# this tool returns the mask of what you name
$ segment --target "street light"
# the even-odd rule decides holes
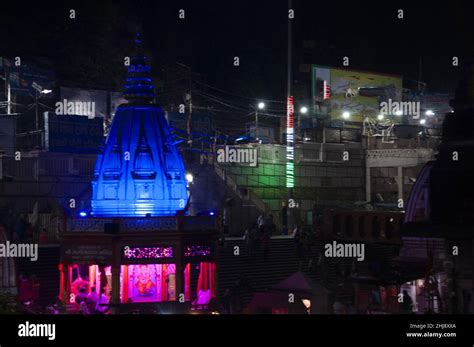
[[[426,116],[433,116],[436,114],[431,110],[427,110],[425,113]]]
[[[257,104],[257,108],[255,108],[255,137],[257,141],[258,139],[258,109],[263,110],[265,108],[265,104],[264,102],[260,102]]]
[[[384,115],[383,114],[379,114],[377,117],[378,120],[383,120],[384,119]]]
[[[345,124],[345,120],[349,119],[351,115],[350,112],[346,111],[345,110],[342,114],[343,121],[342,122],[342,129],[344,132]]]
[[[299,137],[302,137],[301,132],[302,134],[302,128],[301,115],[306,115],[308,112],[308,107],[304,106],[301,106],[298,115],[298,122],[297,124],[298,128],[298,133]]]
[[[36,118],[35,125],[35,130],[39,132],[39,100],[41,96],[41,95],[45,95],[51,93],[52,91],[53,90],[46,89],[34,81],[32,84],[32,88],[36,90],[35,97],[35,120]],[[37,144],[38,146],[38,142],[37,140]]]
[[[193,175],[191,173],[187,173],[185,176],[186,181],[189,183],[193,183]]]
[[[403,112],[402,111],[399,111],[395,112],[395,115],[398,116],[402,116],[403,114]]]
[[[420,125],[425,125],[426,123],[426,119],[422,119],[419,121]]]

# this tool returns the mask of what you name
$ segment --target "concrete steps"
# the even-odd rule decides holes
[[[219,275],[218,279],[219,283],[219,296],[222,296],[227,289],[233,290],[238,294],[241,308],[243,309],[250,301],[254,293],[265,291],[296,272],[301,271],[305,272],[308,276],[314,280],[316,279],[315,273],[308,273],[307,269],[311,254],[304,254],[302,258],[298,258],[296,250],[296,246],[293,238],[271,238],[268,257],[264,260],[262,249],[257,247],[252,258],[248,256],[245,241],[241,239],[236,239],[226,240],[226,245],[219,252]],[[239,247],[240,255],[234,255],[235,247]],[[241,285],[236,285],[240,278]]]

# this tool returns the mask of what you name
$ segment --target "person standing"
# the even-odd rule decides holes
[[[266,215],[262,214],[258,217],[257,222],[258,229],[260,236],[261,237],[262,237],[264,232],[265,226],[265,216]]]

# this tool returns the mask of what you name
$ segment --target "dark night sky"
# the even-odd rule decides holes
[[[151,1],[90,2],[87,6],[80,1],[57,4],[42,1],[29,4],[3,3],[0,18],[0,55],[45,56],[61,66],[59,75],[67,75],[69,79],[77,73],[77,65],[97,64],[97,76],[114,64],[118,64],[130,46],[130,37],[138,25],[142,25],[146,44],[155,64],[172,64],[177,61],[191,66],[194,71],[206,74],[208,83],[218,87],[252,96],[262,95],[267,98],[280,99],[286,95],[286,49],[287,1]],[[423,80],[428,83],[428,88],[435,91],[448,91],[453,90],[462,68],[452,68],[451,63],[452,56],[459,56],[461,67],[474,51],[472,46],[473,6],[456,0],[443,3],[419,1],[401,2],[359,1],[344,2],[336,1],[294,1],[294,62],[341,66],[343,55],[350,58],[351,68],[401,74],[406,78],[417,79],[419,56],[423,63]],[[313,40],[316,46],[311,50],[302,50],[302,40]],[[69,8],[77,9],[77,18],[72,22],[68,17]],[[177,11],[182,8],[186,10],[186,20],[179,20]],[[233,56],[240,56],[241,66],[237,68],[233,66]],[[405,19],[397,20],[397,8],[404,9]],[[104,76],[113,76],[117,74],[104,72]],[[241,80],[241,84],[235,83],[236,78]],[[249,90],[243,91],[242,84]]]

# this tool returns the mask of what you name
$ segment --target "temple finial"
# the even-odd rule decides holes
[[[147,62],[147,58],[144,53],[141,34],[137,33],[134,39],[135,47],[135,51],[130,60],[130,65],[128,68],[126,82],[124,88],[124,96],[130,103],[141,104],[148,104],[154,99],[154,88],[151,76],[151,69]]]

